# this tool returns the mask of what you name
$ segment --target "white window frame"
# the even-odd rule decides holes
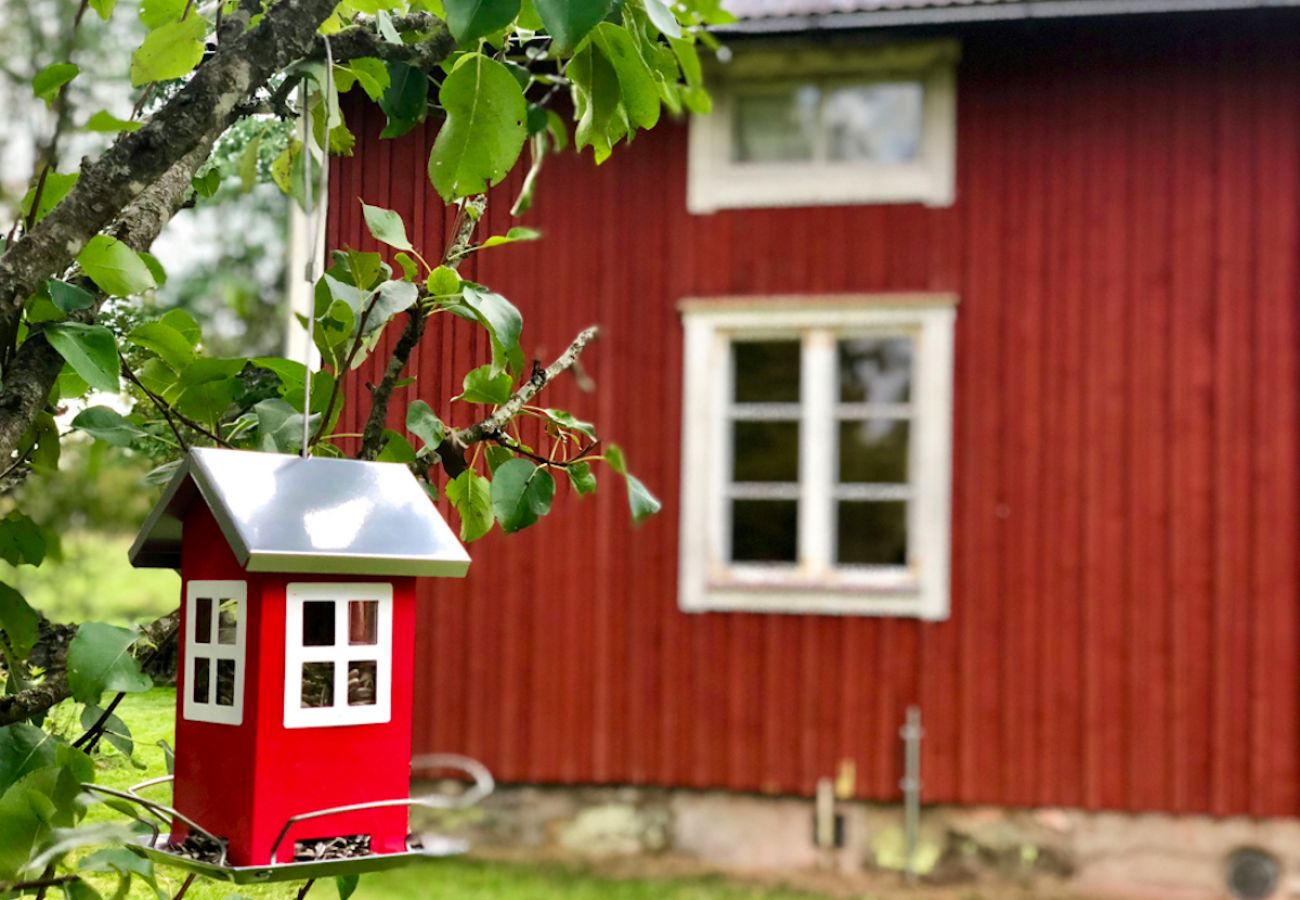
[[[956,298],[949,294],[888,295],[688,300],[681,304],[685,334],[679,604],[684,611],[745,611],[807,614],[852,614],[945,619],[949,611],[953,341]],[[834,562],[835,534],[833,490],[838,437],[836,431],[836,341],[841,335],[859,336],[910,334],[915,341],[909,445],[908,565],[895,567],[837,566]],[[727,494],[732,452],[729,407],[733,394],[731,356],[732,340],[797,337],[802,340],[799,459],[798,562],[789,565],[737,564],[728,560],[729,526]]]
[[[285,684],[284,728],[329,727],[389,722],[391,718],[392,677],[393,593],[392,584],[371,582],[297,582],[286,585]],[[333,601],[335,605],[335,644],[331,646],[307,647],[302,644],[303,604],[308,601]],[[302,708],[302,665],[308,662],[332,662],[334,666],[334,706]],[[348,645],[348,600],[378,600],[377,621],[378,642],[374,645]],[[347,663],[354,660],[376,661],[376,703],[363,706],[347,706]]]
[[[242,724],[245,684],[246,658],[246,638],[248,611],[246,582],[234,580],[190,580],[186,588],[184,685],[182,715],[186,720],[238,726]],[[226,706],[215,704],[217,685],[216,660],[234,660],[235,674],[233,705]],[[234,644],[217,644],[220,600],[236,600],[236,634]],[[196,655],[214,660],[209,678],[209,702],[194,701],[193,694]],[[197,600],[202,597],[211,598],[210,642],[201,644],[196,643]]]
[[[950,206],[955,200],[956,66],[961,51],[957,42],[948,40],[835,50],[738,50],[730,63],[711,68],[709,86],[715,106],[709,115],[693,115],[690,119],[687,210],[698,215],[735,208],[903,203],[918,202],[935,207]],[[901,79],[921,80],[924,91],[922,147],[918,159],[907,163],[796,161],[739,164],[732,159],[737,93],[784,85],[794,86],[812,80],[828,83],[885,81]]]

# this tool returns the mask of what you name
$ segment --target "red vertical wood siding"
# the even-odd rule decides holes
[[[598,168],[573,156],[548,160],[535,207],[522,221],[546,231],[545,241],[495,249],[467,263],[465,274],[506,293],[524,310],[526,353],[549,361],[583,325],[600,323],[604,334],[582,359],[598,391],[585,395],[571,377],[550,388],[546,402],[597,421],[664,501],[664,513],[637,529],[629,526],[620,484],[603,471],[601,493],[580,501],[563,486],[553,514],[536,530],[476,543],[469,580],[425,585],[418,628],[416,750],[456,750],[480,757],[505,781],[648,784],[801,794],[850,759],[863,797],[895,798],[900,770],[897,730],[909,703],[923,707],[925,784],[929,801],[1286,815],[1299,813],[1300,742],[1297,589],[1300,291],[1297,269],[1300,191],[1300,18],[1283,14],[970,30],[959,72],[958,199],[954,207],[882,206],[686,214],[685,127],[668,122]],[[953,588],[949,621],[680,613],[676,600],[681,334],[676,302],[692,295],[946,290],[959,294],[954,435]],[[356,156],[335,166],[329,242],[369,247],[356,198],[402,211],[431,257],[446,239],[447,217],[423,174],[432,125],[400,141],[379,141],[380,114],[355,108]],[[434,319],[400,398],[422,397],[458,426],[482,412],[451,402],[455,376],[488,358],[486,340],[464,321]],[[505,232],[516,174],[490,205],[483,233]],[[343,430],[356,431],[369,365],[351,385]]]

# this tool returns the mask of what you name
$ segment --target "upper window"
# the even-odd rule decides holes
[[[388,583],[292,583],[287,586],[285,669],[286,673],[284,723],[286,728],[317,727],[387,722],[390,718],[391,694],[392,590]]]
[[[184,693],[182,713],[187,720],[236,725],[242,724],[246,634],[246,584],[242,581],[190,581],[187,585],[185,627]]]
[[[681,596],[682,608],[945,617],[948,609],[948,579],[953,300],[945,296],[885,296],[822,301],[691,302],[685,305],[686,347]]]
[[[948,206],[953,200],[955,120],[954,73],[958,49],[950,41],[838,52],[834,56],[803,53],[743,52],[718,70],[710,86],[717,102],[713,114],[691,119],[688,208],[697,213],[740,207],[918,202]]]

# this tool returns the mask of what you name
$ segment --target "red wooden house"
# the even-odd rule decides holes
[[[205,830],[228,840],[227,861],[237,868],[291,862],[302,844],[340,837],[358,838],[375,854],[403,853],[407,848],[407,808],[391,805],[313,818],[307,814],[336,807],[409,797],[417,576],[464,576],[470,562],[464,550],[404,465],[198,448],[190,452],[142,529],[130,555],[134,566],[178,568],[182,579],[173,807]],[[179,820],[172,838],[183,839],[189,829]]]
[[[418,630],[435,647],[416,672],[416,747],[455,748],[482,758],[504,782],[563,785],[636,785],[809,796],[817,780],[854,762],[858,799],[899,799],[899,726],[910,704],[923,711],[926,803],[1277,817],[1300,815],[1300,487],[1300,13],[1276,3],[1199,0],[735,0],[730,62],[712,67],[713,117],[661,124],[600,167],[571,154],[548,162],[528,223],[546,238],[476,255],[468,274],[511,297],[525,314],[525,352],[547,360],[590,322],[605,330],[582,361],[597,391],[559,383],[546,401],[598,422],[664,502],[664,512],[634,531],[616,489],[583,501],[564,495],[541,528],[479,544],[477,573],[454,598],[420,607]],[[357,149],[334,168],[329,244],[371,247],[356,198],[400,210],[429,247],[440,247],[449,221],[423,173],[436,122],[398,141],[379,140],[381,112],[354,108]],[[487,347],[457,322],[438,322],[414,359],[415,391],[459,424],[477,412],[450,404],[457,374],[487,358]],[[485,228],[504,233],[517,173],[490,203]],[[364,407],[366,370],[352,383],[350,417]]]

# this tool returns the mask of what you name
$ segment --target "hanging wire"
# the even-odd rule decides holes
[[[306,459],[310,453],[311,366],[314,343],[314,324],[315,312],[314,285],[318,277],[319,247],[318,237],[328,204],[330,101],[333,91],[332,79],[333,59],[329,36],[323,36],[326,58],[322,106],[325,115],[318,195],[313,197],[311,171],[311,113],[308,97],[307,76],[303,77],[299,87],[302,130],[302,145],[304,208],[309,243],[304,274],[308,287],[307,334],[304,356],[304,396],[301,456]]]

